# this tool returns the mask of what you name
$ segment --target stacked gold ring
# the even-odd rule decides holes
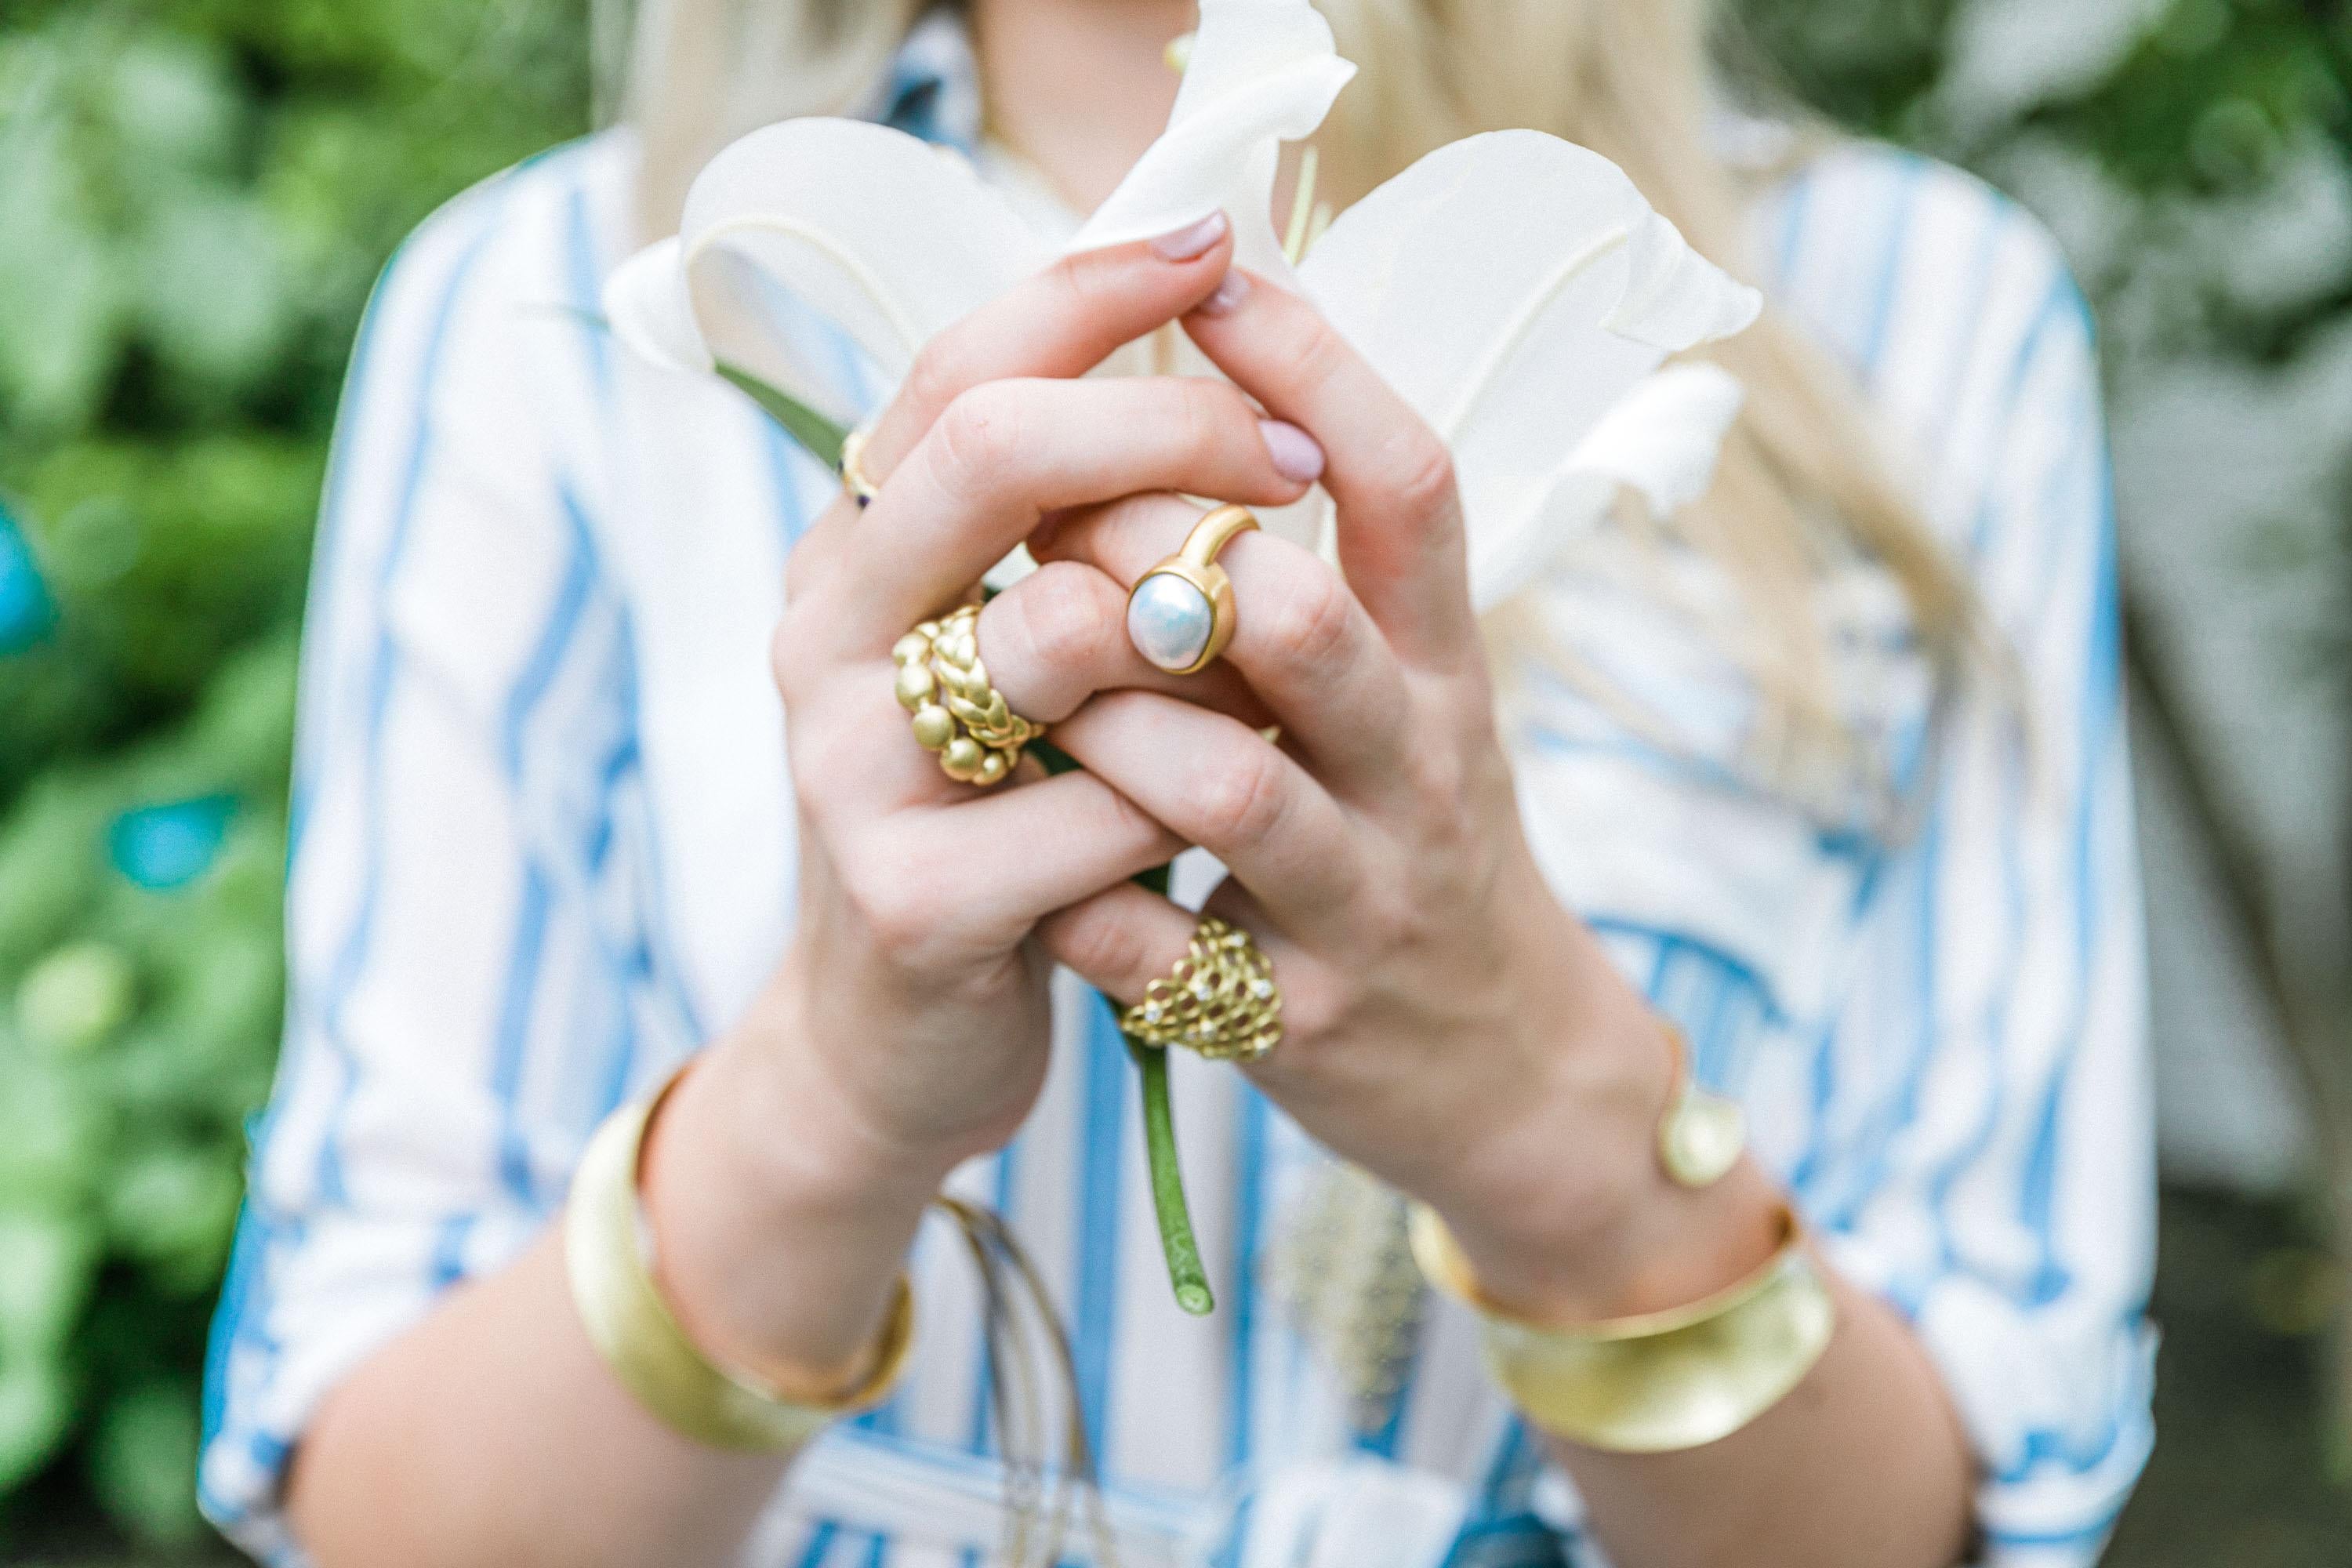
[[[864,459],[869,433],[862,429],[847,433],[842,443],[839,460],[839,475],[845,491],[861,510],[869,506],[878,494],[878,485],[866,474]]]
[[[1213,916],[1202,915],[1184,955],[1168,977],[1150,982],[1141,1001],[1126,1010],[1119,1022],[1122,1031],[1143,1044],[1156,1047],[1182,1047],[1212,1060],[1255,1061],[1269,1054],[1282,1039],[1281,996],[1273,978],[1271,962],[1250,934]]]
[[[992,687],[977,648],[976,631],[979,605],[967,605],[939,619],[919,623],[894,646],[897,699],[910,713],[917,742],[938,755],[942,771],[951,779],[985,787],[1002,782],[1021,763],[1026,745],[1043,736],[1046,728],[1012,712],[1003,696]]]

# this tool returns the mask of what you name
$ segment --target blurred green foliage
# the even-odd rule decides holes
[[[158,1546],[192,1540],[196,1366],[237,1200],[243,1121],[265,1093],[279,1011],[278,907],[296,616],[338,384],[368,286],[403,233],[463,185],[587,125],[591,0],[12,0],[0,14],[0,1555],[26,1495],[69,1495]],[[2289,289],[2246,289],[2227,263],[2179,242],[2185,213],[2263,188],[2315,149],[2340,171],[2352,134],[2352,22],[2340,0],[1741,0],[1731,7],[1757,53],[1801,97],[1845,121],[1961,160],[2042,201],[2103,305],[2120,372],[2184,347],[2284,358],[2352,306],[2352,277],[2340,263]],[[2136,17],[2097,58],[2027,92],[1985,98],[1983,23],[1997,12],[2064,33],[2128,12]],[[2105,226],[2095,231],[2048,183],[2053,170],[2083,175]]]
[[[239,1198],[244,1122],[266,1094],[280,1009],[279,900],[297,615],[341,368],[372,280],[401,237],[457,189],[587,125],[586,6],[552,0],[14,0],[0,15],[0,545],[28,551],[40,603],[0,629],[0,1497],[79,1495],[135,1537],[163,1546],[195,1539],[193,1479],[203,1338]],[[0,583],[0,622],[28,603],[23,562]],[[17,1521],[0,1500],[0,1557]]]

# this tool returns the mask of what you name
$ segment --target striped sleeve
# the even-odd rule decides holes
[[[2143,1317],[2153,1265],[2154,1176],[2139,889],[2121,696],[2116,542],[2093,340],[2087,311],[2045,236],[2013,211],[2003,220],[2024,237],[2034,307],[1972,340],[1966,382],[1990,408],[1964,548],[1976,585],[2016,665],[1962,696],[1923,762],[1924,826],[1869,868],[1857,914],[1855,975],[1823,1042],[1824,1072],[1867,1090],[1838,1098],[1855,1110],[1829,1132],[1801,1179],[1801,1194],[1842,1268],[1904,1311],[1939,1365],[1980,1458],[1980,1562],[1997,1568],[2080,1568],[2095,1561],[2149,1451],[2152,1334]]]
[[[278,1087],[255,1138],[249,1196],[209,1357],[201,1496],[209,1515],[244,1546],[275,1561],[296,1558],[277,1506],[284,1464],[317,1403],[356,1363],[424,1313],[441,1289],[512,1258],[549,1219],[583,1137],[630,1079],[661,1011],[630,867],[635,761],[625,618],[600,568],[590,523],[594,476],[576,471],[541,429],[550,374],[593,380],[593,353],[558,312],[588,209],[578,158],[558,155],[476,190],[431,220],[396,257],[370,307],[342,404],[311,585],[289,850],[288,1024]]]

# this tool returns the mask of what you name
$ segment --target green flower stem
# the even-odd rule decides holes
[[[1192,1225],[1175,1142],[1167,1049],[1147,1046],[1131,1037],[1123,1037],[1139,1072],[1146,1152],[1154,1208],[1174,1297],[1181,1309],[1198,1317],[1211,1314],[1215,1305]]]
[[[1182,1310],[1197,1317],[1213,1313],[1214,1303],[1191,1221],[1176,1144],[1167,1050],[1148,1046],[1125,1034],[1121,1035],[1139,1070],[1146,1156],[1157,1223],[1175,1300]],[[1170,889],[1171,867],[1161,866],[1133,879],[1140,885],[1165,897]]]
[[[1214,1302],[1192,1225],[1175,1141],[1173,1110],[1166,1050],[1144,1045],[1121,1032],[1139,1072],[1146,1156],[1157,1222],[1175,1300],[1188,1313],[1202,1317],[1213,1311]],[[719,374],[747,395],[802,447],[830,468],[839,468],[845,430],[739,366],[721,364]],[[1075,770],[1076,762],[1046,742],[1038,742],[1030,748],[1052,773]],[[1138,884],[1164,896],[1170,889],[1170,867],[1162,866],[1136,877]],[[1116,1015],[1118,1005],[1104,997]]]

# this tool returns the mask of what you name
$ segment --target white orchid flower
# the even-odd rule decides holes
[[[1670,355],[1744,330],[1760,300],[1698,256],[1614,165],[1599,154],[1533,131],[1486,133],[1439,149],[1340,214],[1295,268],[1286,261],[1270,215],[1281,144],[1310,136],[1354,72],[1308,0],[1205,0],[1169,127],[1066,247],[1074,253],[1178,231],[1222,209],[1234,225],[1238,264],[1307,296],[1453,447],[1467,520],[1474,598],[1483,609],[1526,585],[1627,486],[1666,515],[1703,492],[1741,395],[1737,382],[1711,366],[1659,369]],[[711,335],[723,332],[730,358],[831,418],[852,420],[820,347],[798,341],[785,300],[795,299],[838,325],[895,381],[930,336],[1051,261],[1058,249],[963,160],[893,130],[858,121],[803,118],[753,132],[720,153],[691,186],[679,234],[631,258],[611,279],[604,304],[617,333],[640,353],[683,371],[712,371]],[[1329,532],[1320,504],[1294,510],[1286,531]]]

